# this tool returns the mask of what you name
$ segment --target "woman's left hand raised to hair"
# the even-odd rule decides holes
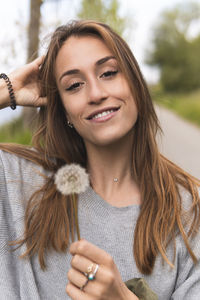
[[[71,268],[68,272],[67,276],[69,281],[66,287],[66,292],[72,300],[109,300],[113,299],[118,300],[137,300],[138,298],[127,288],[125,284],[122,280],[119,272],[117,267],[112,258],[108,253],[94,245],[83,239],[80,240],[71,244],[70,248],[70,252],[73,256],[71,263]],[[95,276],[93,280],[88,280],[87,274],[92,274],[96,271]]]

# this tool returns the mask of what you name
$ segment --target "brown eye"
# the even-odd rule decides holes
[[[111,77],[117,74],[118,72],[118,70],[114,71],[108,71],[103,73],[100,77],[103,78],[107,77]]]
[[[69,91],[74,90],[80,87],[83,83],[81,82],[77,82],[69,86],[66,90]]]

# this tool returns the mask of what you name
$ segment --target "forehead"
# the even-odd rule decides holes
[[[64,43],[58,53],[56,60],[56,73],[65,68],[79,68],[93,64],[100,59],[104,57],[109,55],[113,55],[111,51],[107,46],[103,40],[97,37],[89,36],[83,36],[79,37],[73,36],[68,39]]]

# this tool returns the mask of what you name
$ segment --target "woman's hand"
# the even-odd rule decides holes
[[[39,86],[38,79],[39,68],[43,61],[44,57],[42,56],[29,63],[9,74],[9,77],[12,84],[15,95],[17,105],[22,106],[28,106],[37,107],[41,106],[46,105],[46,98],[40,96],[40,90]]]
[[[73,256],[71,263],[71,268],[67,274],[69,282],[66,287],[66,291],[70,298],[74,300],[109,300],[113,299],[118,300],[134,300],[138,299],[126,286],[122,280],[119,272],[111,256],[103,250],[92,244],[83,239],[72,244],[70,248],[70,252]],[[88,281],[87,274],[85,273],[93,273],[95,270],[97,265],[99,265],[94,279]]]

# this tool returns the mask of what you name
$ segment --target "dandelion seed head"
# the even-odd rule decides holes
[[[55,177],[55,183],[57,187],[58,190],[64,195],[69,195],[75,193],[77,194],[82,193],[86,190],[89,185],[89,176],[86,172],[86,170],[79,165],[77,164],[70,164],[62,167],[56,172]]]

